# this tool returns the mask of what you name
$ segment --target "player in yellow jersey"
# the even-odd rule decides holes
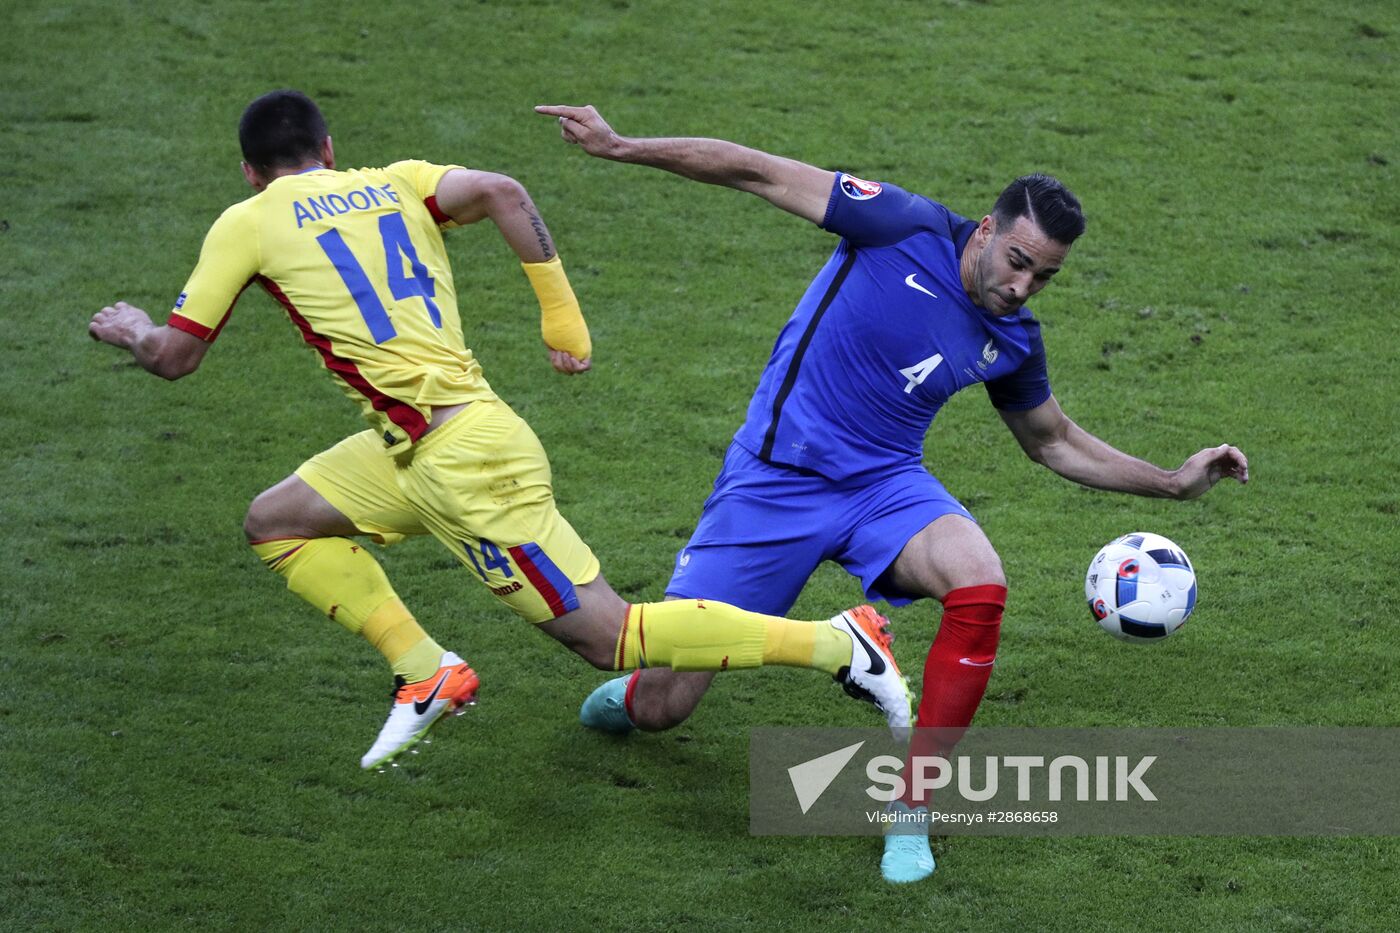
[[[587,371],[591,363],[590,336],[548,231],[523,186],[505,175],[416,161],[398,162],[381,169],[336,170],[331,138],[318,107],[299,91],[274,91],[250,103],[239,124],[243,173],[256,194],[226,210],[207,234],[197,266],[164,326],[156,326],[144,311],[121,301],[100,310],[88,325],[92,337],[130,351],[142,368],[171,380],[195,371],[246,287],[255,283],[272,295],[345,393],[358,403],[372,427],[315,456],[253,501],[243,526],[253,549],[293,592],[379,650],[394,670],[396,685],[391,713],[361,767],[382,766],[416,742],[443,714],[474,699],[479,677],[463,660],[427,635],[393,590],[377,561],[350,537],[367,535],[386,545],[410,535],[432,534],[514,612],[601,669],[725,670],[779,664],[827,671],[853,695],[876,703],[893,727],[908,726],[911,698],[888,647],[885,621],[866,605],[821,622],[790,621],[696,599],[629,605],[608,586],[591,551],[554,507],[549,462],[529,426],[492,392],[464,341],[442,229],[489,219],[519,258],[541,305],[542,333],[553,367],[566,375]]]

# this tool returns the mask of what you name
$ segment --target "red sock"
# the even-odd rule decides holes
[[[1007,589],[999,585],[978,585],[951,590],[943,600],[944,611],[938,631],[926,659],[915,734],[910,747],[910,756],[946,756],[968,727],[985,692],[997,648]],[[902,800],[909,806],[927,806],[928,791],[914,788],[912,767],[906,767],[905,772],[909,785]]]

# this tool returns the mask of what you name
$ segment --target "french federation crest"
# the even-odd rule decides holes
[[[842,174],[840,183],[842,191],[849,197],[859,201],[868,200],[875,197],[881,193],[882,187],[879,183],[863,180],[847,174]]]
[[[989,340],[984,347],[982,353],[983,359],[977,363],[979,369],[984,371],[994,363],[999,355],[999,351],[995,348],[993,340]]]

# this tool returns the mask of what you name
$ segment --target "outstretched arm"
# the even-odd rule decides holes
[[[999,411],[1001,416],[1029,457],[1067,479],[1091,487],[1152,497],[1187,499],[1198,498],[1224,477],[1231,477],[1242,483],[1248,482],[1248,463],[1243,453],[1229,444],[1206,448],[1191,456],[1176,471],[1168,471],[1128,455],[1086,432],[1066,416],[1053,396],[1042,404],[1027,411]]]
[[[630,138],[617,135],[593,106],[536,106],[537,113],[558,117],[564,141],[581,146],[590,156],[651,166],[702,182],[734,188],[752,193],[783,209],[819,225],[824,220],[835,174],[811,165],[717,139],[695,138]]]
[[[176,380],[196,370],[230,314],[241,293],[259,272],[256,232],[250,226],[249,213],[239,205],[224,212],[206,234],[197,263],[163,327],[154,325],[148,313],[121,300],[103,308],[92,317],[87,330],[92,338],[130,351],[139,366],[168,380]]]
[[[452,169],[439,182],[435,195],[438,207],[459,224],[465,225],[489,218],[518,257],[540,301],[542,317],[542,335],[549,350],[551,363],[557,371],[570,374],[587,371],[591,366],[591,340],[576,299],[565,275],[551,236],[525,188],[515,179],[500,174],[463,169]]]
[[[138,364],[148,371],[169,380],[180,378],[196,370],[209,347],[209,343],[187,332],[168,326],[155,326],[146,311],[121,301],[96,312],[89,325],[89,334],[95,339],[130,351]]]

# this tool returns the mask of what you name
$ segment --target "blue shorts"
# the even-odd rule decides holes
[[[920,596],[897,591],[884,575],[912,537],[943,514],[973,517],[921,464],[835,482],[809,472],[793,470],[763,462],[737,443],[732,443],[690,542],[678,552],[667,596],[715,599],[752,611],[775,615],[786,615],[814,570],[824,560],[835,560],[860,581],[868,598],[903,606]]]

